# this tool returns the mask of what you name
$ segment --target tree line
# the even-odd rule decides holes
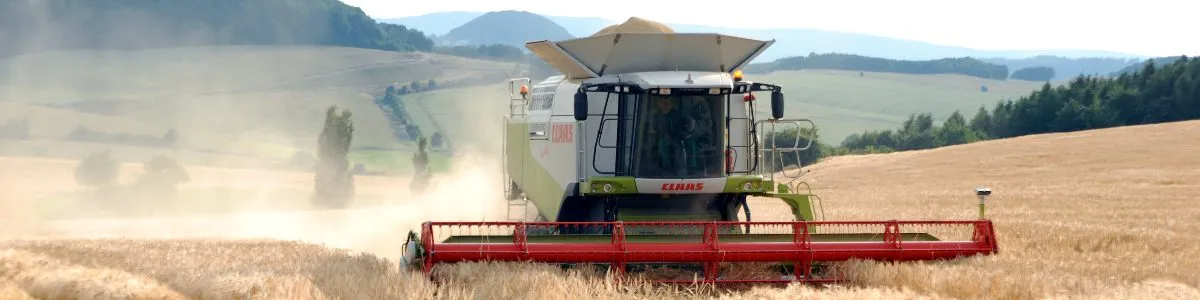
[[[127,215],[144,215],[158,209],[170,207],[180,185],[190,181],[187,170],[172,157],[156,155],[143,163],[143,173],[135,181],[122,184],[120,178],[121,162],[115,159],[109,149],[90,153],[80,160],[74,171],[74,180],[81,186],[92,188],[92,193],[87,195],[96,203],[95,208],[112,211]]]
[[[402,25],[377,22],[358,8],[347,5],[337,0],[229,0],[219,1],[195,0],[162,1],[152,0],[98,1],[84,0],[46,0],[42,1],[0,1],[0,36],[6,37],[4,43],[0,43],[0,57],[45,51],[101,49],[141,49],[165,47],[226,45],[323,45],[406,52],[411,51],[431,52],[478,59],[523,62],[531,58],[522,48],[505,44],[438,46],[429,34]]]
[[[327,45],[398,51],[432,51],[433,41],[422,32],[399,25],[378,23],[358,8],[347,5],[337,0],[226,0],[222,1],[194,0],[161,1],[153,0],[96,1],[88,0],[45,0],[41,1],[0,1],[0,36],[6,36],[5,42],[0,44],[0,56],[42,51],[84,49],[137,49],[163,47],[207,45]]]
[[[512,46],[500,44],[494,44],[490,45],[468,45],[446,46],[435,46],[431,52],[462,57],[492,60],[521,62],[528,58],[522,49]]]
[[[956,110],[939,126],[934,126],[932,116],[927,113],[912,115],[896,130],[873,130],[849,136],[839,146],[824,154],[870,153],[926,149],[968,143],[981,140],[1007,138],[1035,134],[1064,132],[1200,119],[1200,60],[1181,57],[1172,63],[1159,67],[1152,61],[1146,63],[1137,71],[1113,77],[1082,75],[1070,80],[1067,84],[1055,87],[1046,82],[1040,89],[1018,99],[1002,101],[989,110],[982,106],[969,121]]]
[[[1009,76],[1009,70],[1007,66],[985,62],[972,58],[966,57],[919,61],[888,59],[849,54],[835,53],[820,54],[811,53],[807,56],[801,56],[781,58],[772,62],[752,64],[746,68],[745,72],[756,73],[767,73],[780,70],[825,69],[915,74],[958,74],[989,79],[1006,80]]]
[[[1113,76],[1118,76],[1124,73],[1133,73],[1144,69],[1146,64],[1153,63],[1159,65],[1167,65],[1172,64],[1178,60],[1185,57],[1183,56],[1167,56],[1165,57],[1161,57],[1150,59],[1133,64],[1125,67],[1111,74]]]
[[[160,136],[145,134],[117,133],[109,133],[92,130],[80,124],[63,138],[67,140],[85,142],[95,142],[134,145],[153,147],[173,147],[179,143],[180,137],[173,127]],[[32,139],[30,123],[27,117],[20,119],[11,119],[0,125],[0,139],[23,140],[28,140]]]
[[[144,171],[141,177],[133,183],[122,184],[120,178],[121,161],[114,158],[110,150],[102,150],[90,154],[80,160],[75,169],[74,178],[79,185],[93,189],[92,199],[106,208],[129,214],[149,213],[170,206],[170,200],[176,195],[179,185],[191,181],[187,170],[173,158],[160,155],[153,156],[143,164]],[[348,157],[355,129],[351,112],[334,105],[327,109],[321,131],[316,139],[317,153],[314,161],[307,162],[314,173],[313,181],[312,206],[322,208],[344,208],[350,205],[356,193],[354,177]]]
[[[1011,74],[1010,78],[1019,80],[1034,81],[1050,81],[1056,76],[1056,72],[1054,68],[1042,66],[1036,66],[1032,67],[1029,67],[1018,69]]]

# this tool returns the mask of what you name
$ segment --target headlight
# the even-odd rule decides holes
[[[612,184],[605,184],[603,187],[603,191],[607,193],[607,192],[611,192],[613,191],[613,187]]]
[[[743,190],[746,191],[750,191],[752,188],[752,184],[749,182],[747,182],[743,184]]]

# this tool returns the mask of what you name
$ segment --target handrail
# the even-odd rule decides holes
[[[783,160],[781,153],[792,153],[800,165],[804,164],[801,160],[800,152],[807,150],[812,147],[814,140],[813,136],[804,137],[801,123],[806,122],[810,124],[811,128],[815,129],[815,122],[809,119],[768,119],[755,122],[754,127],[756,130],[765,123],[770,123],[771,127],[768,134],[770,145],[768,148],[760,150],[759,154],[770,152],[772,161],[778,163],[784,176],[794,180],[805,174],[801,169],[794,175],[789,174]],[[776,127],[777,124],[793,124],[797,126],[797,135],[794,142],[790,148],[783,148],[777,147],[776,142],[775,135],[778,131]],[[800,140],[802,137],[807,139],[807,143],[802,147],[800,147]],[[775,171],[769,170],[773,180]],[[756,135],[756,139],[761,139],[762,135]],[[759,160],[763,159],[760,156]]]
[[[513,93],[517,82],[525,82],[525,85],[530,88],[529,85],[532,85],[530,78],[514,78],[508,80],[508,93],[510,97],[509,110],[509,116],[526,115],[525,105],[529,101],[522,96]],[[517,113],[517,108],[520,108],[520,113]]]

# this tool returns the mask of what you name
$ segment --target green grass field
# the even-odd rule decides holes
[[[352,164],[364,164],[369,172],[377,171],[392,172],[405,172],[399,175],[412,175],[407,172],[412,169],[413,165],[411,159],[415,149],[406,148],[401,150],[388,150],[360,149],[352,151],[348,156]],[[443,152],[428,152],[430,160],[430,169],[435,172],[446,172],[450,170],[451,156]]]
[[[404,53],[337,47],[294,46],[226,46],[174,48],[130,51],[67,51],[21,56],[0,60],[0,124],[11,119],[28,119],[32,141],[0,141],[0,155],[29,155],[76,158],[82,153],[108,148],[127,153],[136,161],[144,160],[142,153],[163,153],[188,157],[184,163],[240,166],[260,159],[258,165],[283,164],[299,151],[315,153],[326,107],[336,104],[353,112],[355,125],[352,160],[366,164],[368,170],[403,171],[414,148],[411,143],[397,141],[385,115],[372,101],[388,84],[434,80],[441,83],[474,78],[502,81],[513,71],[513,64],[468,59],[428,53]],[[161,136],[170,129],[176,129],[180,140],[176,149],[60,141],[79,126],[98,132]],[[446,161],[445,155],[434,153],[435,163]]]
[[[860,77],[858,72],[829,70],[777,71],[763,75],[749,75],[746,80],[783,85],[785,95],[785,118],[807,118],[816,121],[823,142],[838,144],[848,135],[866,130],[895,129],[912,113],[931,112],[937,121],[942,120],[958,109],[969,120],[982,104],[989,108],[1002,99],[1015,99],[1041,87],[1041,83],[1015,80],[1002,81],[957,75],[918,75],[866,72]],[[413,120],[423,128],[440,127],[455,143],[494,142],[490,137],[500,133],[492,124],[498,124],[506,111],[507,95],[505,83],[462,89],[453,89],[407,95],[400,100],[417,112],[421,106],[430,112],[426,117],[414,112]],[[762,119],[770,116],[769,94],[758,95],[757,118]],[[981,92],[980,85],[988,86],[988,92]]]
[[[402,96],[401,101],[410,111],[414,123],[421,127],[428,136],[437,130],[449,138],[455,147],[483,147],[483,149],[498,149],[501,136],[500,126],[503,118],[507,113],[508,101],[507,84],[495,84],[456,89],[439,90]]]
[[[1043,83],[1016,80],[1000,81],[960,75],[918,75],[864,72],[860,78],[858,71],[819,70],[783,71],[760,75],[748,75],[745,79],[782,85],[785,96],[785,118],[810,118],[817,124],[822,142],[838,144],[848,135],[866,130],[895,129],[911,114],[929,112],[938,123],[957,109],[969,120],[982,105],[990,109],[1002,99],[1016,99],[1040,88]],[[764,101],[757,106],[759,116],[770,116],[770,101]],[[981,92],[981,86],[987,86],[988,92]],[[769,95],[763,94],[759,99],[769,99]]]

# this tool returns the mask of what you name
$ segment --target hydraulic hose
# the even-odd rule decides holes
[[[750,209],[748,205],[747,197],[741,197],[740,199],[741,205],[743,208],[744,212],[746,216],[746,222],[750,222],[752,221],[751,217],[751,213]],[[746,233],[750,233],[750,226],[748,223],[746,226]]]

